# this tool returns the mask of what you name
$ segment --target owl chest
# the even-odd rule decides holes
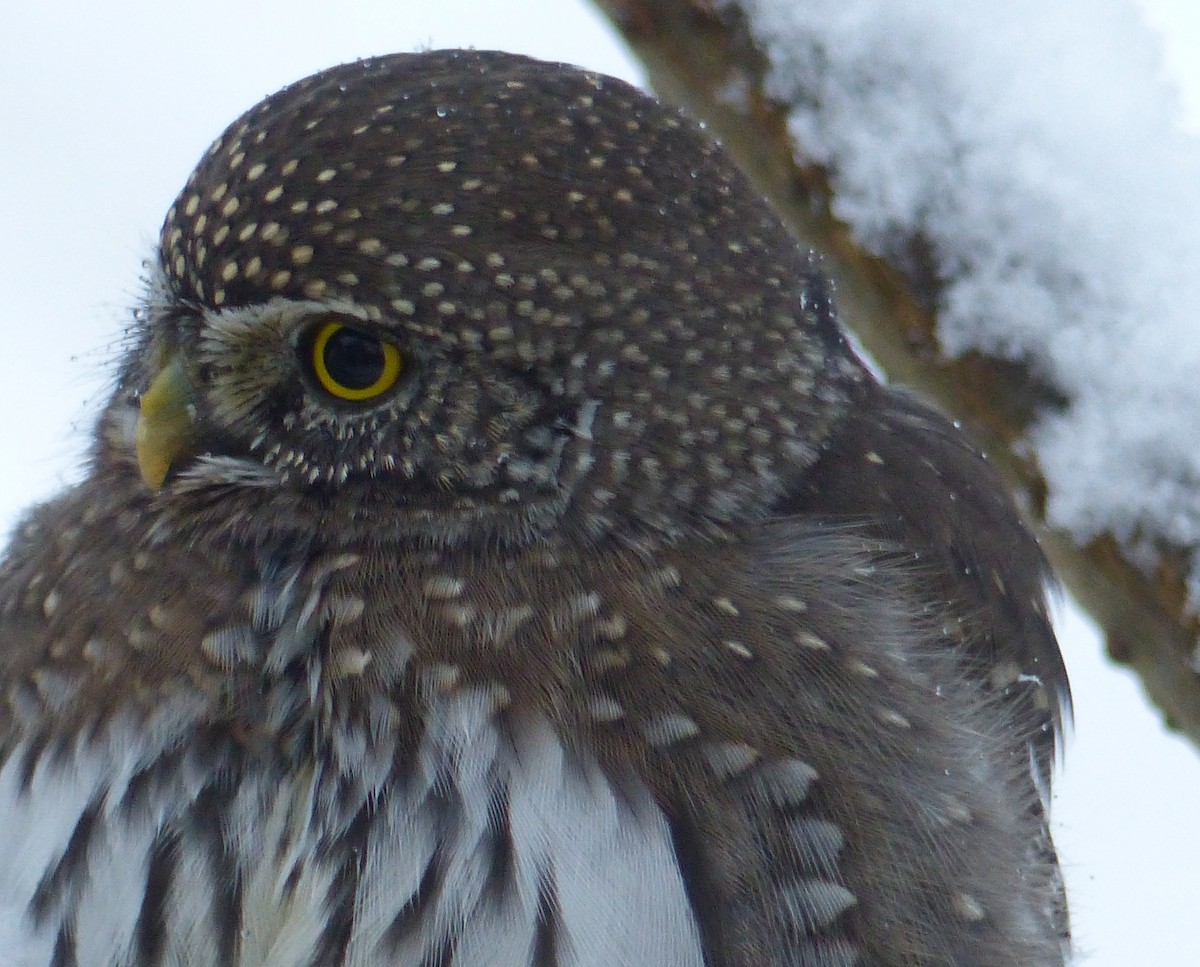
[[[342,964],[376,967],[423,964],[699,965],[703,962],[695,923],[663,815],[642,787],[626,781],[618,792],[594,762],[570,750],[544,719],[501,728],[494,719],[494,694],[464,688],[431,703],[426,734],[385,776],[362,780],[334,770],[321,755],[299,769],[272,762],[223,762],[205,773],[198,749],[161,748],[157,761],[119,741],[95,745],[61,761],[43,760],[24,781],[13,758],[0,773],[0,936],[15,939],[0,951],[0,965],[175,965],[261,967]]]
[[[559,731],[558,718],[524,700],[520,687],[536,693],[567,641],[606,642],[623,630],[605,601],[585,584],[532,577],[520,567],[485,596],[483,574],[448,577],[432,564],[381,594],[369,564],[351,554],[294,560],[272,555],[243,569],[245,583],[217,609],[205,596],[215,583],[163,568],[141,643],[160,660],[122,668],[120,689],[104,688],[105,725],[58,749],[16,748],[0,768],[0,967],[152,967],[289,967],[447,965],[702,965],[700,937],[666,819],[638,776],[611,774]]]
[[[507,722],[513,713],[541,716],[571,731],[599,708],[616,708],[606,689],[632,669],[660,673],[670,660],[649,636],[635,634],[629,607],[611,581],[603,594],[604,576],[581,575],[545,564],[549,551],[535,561],[482,562],[450,572],[434,563],[406,561],[397,575],[378,562],[334,555],[296,567],[264,567],[226,623],[206,629],[198,652],[204,663],[201,685],[219,718],[238,730],[247,744],[279,750],[297,763],[318,756],[330,770],[372,788],[391,779],[397,759],[415,756],[428,768],[430,756],[423,742],[443,730],[456,743],[456,727],[445,724],[448,709],[474,703],[494,722]]]

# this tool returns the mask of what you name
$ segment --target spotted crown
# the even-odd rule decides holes
[[[730,161],[695,125],[619,80],[489,51],[382,57],[336,68],[294,84],[243,115],[212,145],[170,211],[162,232],[162,262],[171,296],[209,311],[226,311],[280,299],[345,304],[403,338],[520,378],[517,394],[533,387],[532,407],[559,414],[554,421],[588,444],[578,461],[590,482],[578,499],[590,529],[604,531],[625,517],[671,531],[688,515],[719,522],[764,509],[786,484],[814,461],[818,444],[862,378],[860,366],[847,352],[807,253],[801,250]],[[470,421],[444,427],[444,433],[471,436],[476,462],[467,476],[477,488],[532,473],[508,440],[488,440],[479,408]]]

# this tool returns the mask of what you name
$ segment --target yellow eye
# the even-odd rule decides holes
[[[373,399],[385,393],[395,385],[402,372],[402,357],[398,347],[371,334],[336,321],[328,321],[318,329],[311,342],[310,359],[315,380],[325,391],[342,400],[358,402]]]

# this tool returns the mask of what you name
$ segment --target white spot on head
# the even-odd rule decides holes
[[[801,613],[807,611],[807,605],[802,599],[787,595],[775,597],[774,603],[783,610],[795,613]]]
[[[852,660],[849,664],[849,668],[855,674],[867,678],[879,678],[879,671],[872,666],[859,660]]]
[[[797,644],[806,649],[815,651],[826,652],[831,651],[831,646],[823,639],[816,635],[806,631],[803,631],[796,634],[794,639]]]
[[[740,616],[740,611],[728,597],[720,596],[713,599],[713,604],[721,611],[728,615],[735,617]]]
[[[900,729],[907,729],[911,728],[911,722],[904,716],[892,709],[883,708],[878,711],[878,716],[881,722],[887,725]]]
[[[954,899],[954,911],[967,922],[981,922],[986,916],[984,908],[977,898],[967,893],[958,893]]]
[[[754,658],[752,650],[743,643],[735,640],[725,640],[723,643],[724,647],[738,657],[744,660],[750,660]]]

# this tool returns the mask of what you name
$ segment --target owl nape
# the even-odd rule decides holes
[[[644,967],[1018,967],[1064,964],[1070,934],[1045,807],[1069,686],[1045,608],[1046,563],[993,470],[954,426],[911,395],[879,385],[846,344],[820,271],[725,154],[695,123],[616,79],[498,52],[434,51],[335,66],[276,93],[235,121],[207,151],[167,215],[144,308],[96,434],[86,478],[19,524],[0,569],[0,963],[36,967],[411,967],[441,965]]]

